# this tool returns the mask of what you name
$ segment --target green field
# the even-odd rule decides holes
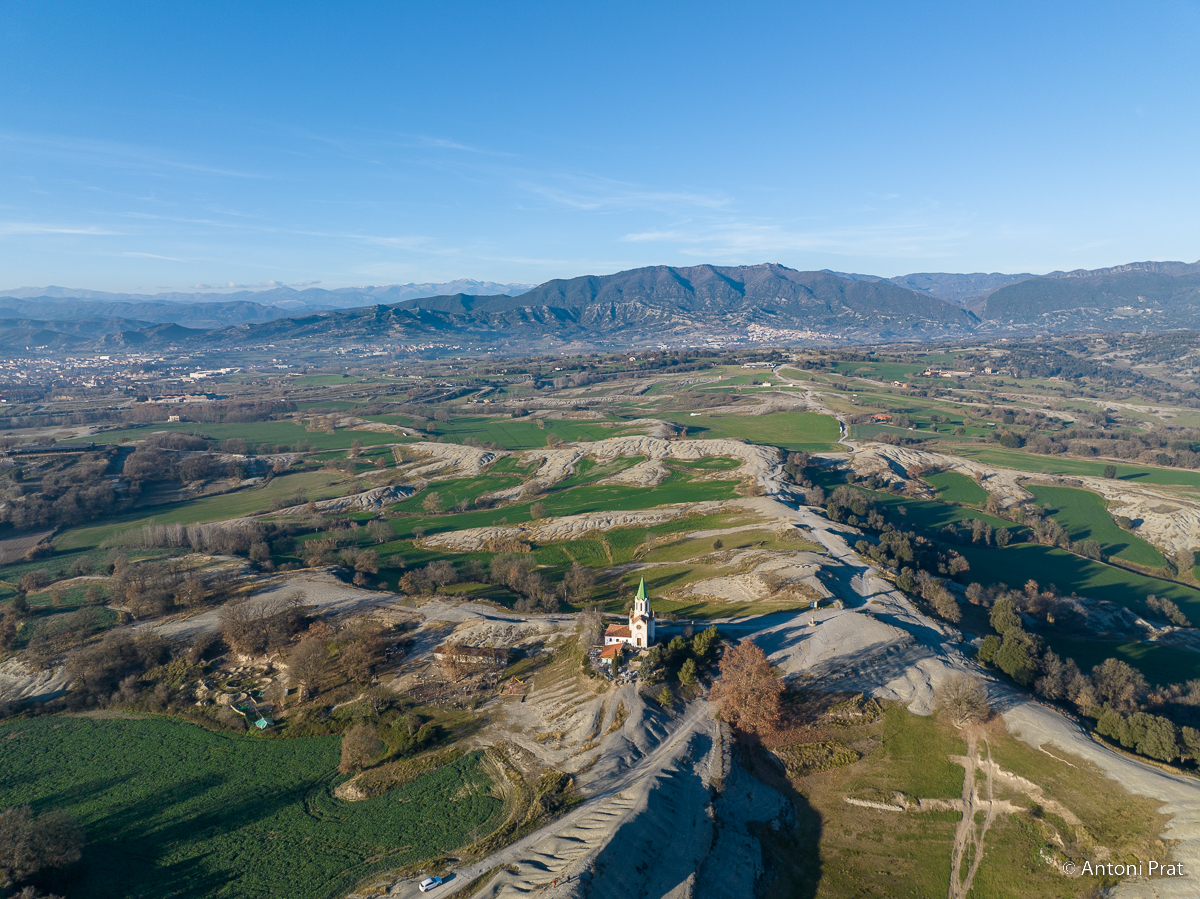
[[[711,480],[695,481],[692,472],[675,471],[658,487],[636,487],[621,485],[587,485],[551,493],[541,500],[549,516],[555,517],[602,511],[618,511],[653,508],[660,505],[736,498],[736,481]],[[524,502],[502,508],[445,515],[395,518],[391,522],[399,538],[406,538],[412,535],[414,527],[423,527],[428,534],[508,523],[515,524],[530,521],[532,502]],[[423,492],[404,502],[418,504],[427,493]]]
[[[945,502],[976,506],[982,506],[987,502],[988,494],[974,479],[960,473],[951,471],[947,471],[925,476],[924,480],[934,487],[939,498]]]
[[[1105,500],[1099,495],[1085,489],[1051,486],[1027,486],[1040,505],[1050,505],[1052,516],[1068,531],[1072,541],[1095,539],[1102,545],[1105,554],[1134,564],[1152,568],[1162,568],[1166,562],[1157,548],[1118,526],[1107,510]]]
[[[444,509],[450,509],[460,502],[472,504],[479,496],[519,484],[523,481],[517,476],[494,475],[485,475],[478,478],[451,479],[432,483],[429,488],[395,505],[392,510],[399,512],[422,512],[422,504],[431,492],[436,492],[441,499]]]
[[[503,809],[475,753],[374,799],[346,804],[332,797],[340,743],[336,737],[275,740],[214,733],[178,720],[158,717],[137,720],[54,716],[0,724],[5,763],[0,771],[0,807],[28,803],[38,810],[61,809],[76,818],[89,837],[70,895],[79,899],[119,896],[129,899],[169,899],[200,896],[245,899],[274,896],[307,899],[341,896],[372,871],[409,864],[450,851],[471,841],[473,829],[485,834]]]
[[[972,509],[947,504],[942,502],[901,497],[875,491],[864,491],[870,494],[872,499],[889,508],[890,519],[899,529],[922,531],[935,535],[949,524],[962,521],[981,520],[996,529],[1005,528],[1015,535],[1023,535],[1026,531],[1021,525]],[[904,516],[899,515],[900,508],[904,508]]]
[[[589,442],[629,434],[645,433],[643,427],[606,426],[603,422],[547,419],[541,421],[515,420],[497,417],[464,416],[454,418],[448,422],[430,421],[427,433],[432,436],[443,437],[449,442],[462,443],[469,437],[484,444],[495,444],[505,449],[518,450],[545,447],[549,436],[554,435],[566,442]],[[411,426],[411,419],[394,415],[368,416],[370,420]]]
[[[1019,590],[1029,578],[1036,581],[1044,588],[1053,584],[1062,595],[1073,593],[1083,597],[1109,601],[1149,615],[1144,599],[1150,594],[1174,600],[1191,620],[1200,620],[1200,591],[1195,588],[1093,561],[1055,548],[1032,544],[1015,544],[1002,549],[966,546],[956,548],[970,563],[970,570],[959,578],[965,582],[975,581],[984,585],[1005,584]]]
[[[399,434],[370,431],[338,430],[332,435],[321,430],[308,430],[300,423],[288,420],[243,423],[216,423],[194,422],[161,423],[105,432],[89,438],[80,438],[63,442],[70,443],[85,443],[89,442],[114,444],[126,440],[134,441],[143,439],[157,432],[179,432],[206,436],[218,441],[233,438],[244,439],[254,447],[266,445],[271,452],[278,445],[290,447],[304,440],[315,450],[347,450],[356,439],[366,446],[372,446],[407,442],[412,439]]]
[[[1073,659],[1084,673],[1109,658],[1117,658],[1140,670],[1152,686],[1162,686],[1183,682],[1200,676],[1200,654],[1184,649],[1136,641],[1124,642],[1092,638],[1080,640],[1045,634],[1047,646],[1061,656]]]
[[[834,452],[844,449],[838,443],[840,428],[838,421],[830,415],[808,412],[779,412],[760,415],[714,415],[704,414],[694,417],[687,413],[665,413],[659,416],[687,427],[687,437],[705,439],[740,438],[752,443],[778,447],[787,451]]]
[[[1118,479],[1140,483],[1200,487],[1200,472],[1195,471],[1083,460],[1058,456],[1045,456],[998,448],[955,445],[947,448],[947,452],[994,466],[1033,472],[1046,472],[1062,475],[1101,477],[1106,464],[1115,464]]]
[[[144,508],[105,520],[102,524],[85,526],[68,530],[54,540],[56,549],[69,549],[98,546],[111,536],[138,528],[151,521],[157,524],[190,524],[224,520],[268,510],[276,499],[287,500],[300,492],[311,501],[343,495],[347,489],[342,472],[314,471],[289,474],[274,478],[264,486],[249,488],[231,493]],[[354,483],[356,489],[362,486]]]

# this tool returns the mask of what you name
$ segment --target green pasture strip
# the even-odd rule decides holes
[[[110,537],[152,522],[156,524],[191,524],[225,520],[269,510],[275,499],[286,500],[301,492],[311,501],[345,495],[348,486],[361,487],[365,485],[339,483],[344,477],[342,472],[313,471],[278,476],[263,486],[244,489],[233,493],[144,508],[105,520],[102,524],[85,526],[68,530],[54,540],[55,548],[61,550],[97,546]]]
[[[585,457],[577,462],[575,473],[553,485],[550,489],[557,491],[585,485],[614,475],[633,467],[646,459],[642,455],[632,457],[619,457],[605,463],[600,463],[589,457]]]
[[[15,584],[26,574],[38,570],[47,570],[55,581],[75,576],[70,573],[71,565],[78,560],[86,559],[90,563],[91,573],[102,574],[102,570],[111,551],[92,548],[77,548],[79,549],[56,551],[52,556],[27,562],[23,561],[0,567],[0,579]],[[134,563],[176,554],[176,550],[162,549],[123,549],[118,551]],[[107,588],[100,584],[102,590]],[[30,597],[31,605],[34,600]]]
[[[504,473],[520,475],[527,475],[536,468],[537,462],[522,462],[519,457],[513,455],[500,457],[489,469],[489,473]]]
[[[329,375],[308,375],[293,379],[289,379],[288,384],[296,386],[324,386],[347,385],[361,383],[367,379],[359,377],[346,375],[327,374]]]
[[[423,503],[431,493],[437,493],[441,499],[444,509],[451,508],[461,501],[472,503],[479,497],[485,494],[517,485],[523,481],[520,477],[500,475],[485,475],[475,478],[456,479],[433,482],[423,491],[396,504],[393,509],[398,512],[421,512]]]
[[[238,423],[184,422],[158,423],[118,430],[103,432],[92,437],[76,438],[63,443],[79,443],[116,444],[125,439],[133,441],[144,439],[158,432],[176,432],[206,436],[219,442],[231,438],[245,439],[255,450],[264,444],[272,448],[280,445],[290,447],[304,440],[315,450],[332,450],[349,449],[354,440],[360,440],[365,447],[396,443],[408,442],[412,439],[393,433],[353,430],[338,430],[332,434],[322,431],[308,430],[300,423],[289,420],[275,421]]]
[[[805,412],[779,412],[756,415],[703,414],[693,417],[689,413],[669,412],[658,416],[687,427],[687,437],[704,439],[741,438],[751,443],[778,447],[787,451],[831,452],[843,449],[837,442],[840,435],[840,427],[837,419],[821,413]]]
[[[955,446],[950,452],[982,463],[1000,467],[1033,472],[1046,472],[1063,475],[1102,477],[1105,466],[1112,463],[1116,469],[1118,479],[1138,483],[1200,487],[1200,472],[1194,471],[1069,458],[1060,456],[1038,455],[1000,448]]]
[[[738,468],[742,464],[739,460],[728,457],[718,456],[709,456],[694,460],[686,460],[670,459],[667,464],[672,467],[703,470],[732,470]]]
[[[610,427],[599,421],[591,420],[580,421],[555,419],[544,419],[544,428],[534,421],[480,416],[461,416],[446,422],[430,421],[425,432],[432,436],[443,437],[449,442],[463,443],[468,437],[485,444],[495,444],[505,449],[516,450],[545,447],[549,436],[554,435],[565,442],[596,441],[632,433],[643,433],[641,426],[632,428]],[[402,417],[386,416],[367,416],[369,420],[382,421],[398,420]],[[609,419],[615,423],[620,419]]]
[[[899,530],[916,530],[936,537],[941,530],[949,524],[962,521],[981,520],[996,529],[1004,527],[1015,535],[1023,535],[1027,532],[1023,526],[971,508],[964,508],[937,501],[900,497],[878,491],[864,490],[872,499],[889,508],[889,519]],[[904,515],[897,513],[901,507],[906,511]]]
[[[1144,575],[1084,558],[1056,548],[1033,544],[1015,544],[1002,549],[974,545],[955,547],[969,562],[971,569],[958,577],[963,582],[978,582],[984,585],[1003,584],[1018,590],[1031,578],[1044,588],[1053,585],[1061,595],[1073,593],[1083,597],[1107,601],[1136,610],[1144,615],[1151,614],[1144,601],[1148,595],[1172,599],[1192,621],[1200,620],[1200,589]]]
[[[958,472],[947,471],[925,476],[924,480],[934,487],[940,499],[946,502],[975,506],[981,506],[987,503],[988,495],[987,491],[971,478]]]
[[[648,488],[619,485],[588,485],[550,494],[541,500],[549,515],[556,517],[602,511],[621,511],[653,508],[660,505],[717,500],[735,500],[737,482],[708,480],[694,482],[687,473],[675,472],[662,485]],[[501,518],[512,524],[529,521],[532,502],[526,502],[491,510],[484,510],[448,515],[395,518],[391,522],[399,538],[411,537],[414,527],[423,527],[429,534],[502,524]]]
[[[108,585],[100,581],[94,581],[84,584],[76,584],[61,589],[63,608],[69,607],[75,608],[86,604],[86,595],[90,588],[96,587],[102,597],[107,597],[109,593]],[[52,602],[54,592],[52,588],[46,588],[36,593],[30,593],[27,597],[27,602],[31,608],[36,609],[43,607],[47,612],[54,608]]]
[[[856,361],[836,361],[829,367],[837,373],[849,376],[858,376],[875,380],[892,381],[892,380],[909,381],[915,377],[932,363],[902,363],[879,361],[864,362]]]
[[[1026,486],[1040,505],[1050,505],[1052,515],[1068,532],[1073,541],[1095,539],[1101,544],[1106,555],[1151,568],[1162,568],[1166,563],[1158,548],[1118,526],[1108,511],[1104,499],[1096,493],[1078,488],[1047,486]]]
[[[1072,639],[1048,633],[1043,634],[1048,647],[1061,656],[1073,659],[1082,671],[1086,672],[1109,658],[1118,658],[1142,672],[1151,686],[1163,686],[1174,683],[1181,683],[1200,677],[1200,653],[1180,648],[1136,641],[1123,642],[1090,637],[1086,639]]]
[[[446,853],[470,841],[474,828],[485,834],[503,809],[475,752],[376,798],[348,804],[332,797],[341,742],[335,737],[269,739],[214,733],[181,721],[159,717],[131,720],[52,716],[0,724],[5,763],[0,770],[0,807],[30,803],[36,810],[61,809],[83,825],[89,838],[69,895],[78,899],[120,896],[130,899],[178,899],[196,897],[323,899],[341,896],[368,874]]]

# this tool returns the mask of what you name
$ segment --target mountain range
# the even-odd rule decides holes
[[[1042,274],[920,273],[890,278],[828,271],[800,272],[775,263],[746,266],[652,266],[607,275],[555,280],[533,287],[480,282],[300,290],[285,287],[229,293],[135,295],[55,288],[24,288],[0,293],[0,350],[181,346],[223,348],[298,340],[313,345],[443,343],[517,351],[641,346],[649,344],[689,345],[744,340],[751,335],[776,344],[813,341],[878,342],[963,337],[974,334],[1047,332],[1200,330],[1200,263],[1142,262],[1102,269]]]

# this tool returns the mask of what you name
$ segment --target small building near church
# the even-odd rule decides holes
[[[656,637],[656,621],[646,590],[644,579],[642,577],[634,602],[628,625],[610,625],[605,632],[604,641],[606,647],[616,644],[627,644],[637,648],[645,648],[654,644]]]
[[[600,651],[599,656],[600,663],[610,666],[619,665],[621,657],[625,644],[620,642],[607,645]]]

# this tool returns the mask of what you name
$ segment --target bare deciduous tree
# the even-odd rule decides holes
[[[987,720],[991,713],[991,709],[983,682],[970,674],[954,674],[943,681],[935,688],[935,699],[938,709],[948,716],[957,728]]]
[[[387,542],[395,538],[395,533],[390,525],[386,522],[379,519],[374,519],[367,526],[367,532],[371,539],[377,544],[381,544]]]
[[[79,860],[81,856],[82,834],[78,826],[64,813],[54,811],[38,816],[27,806],[0,809],[0,888],[6,889],[34,877],[45,870],[65,867]]]
[[[298,644],[288,657],[288,668],[290,676],[301,685],[301,701],[317,692],[316,687],[326,670],[328,657],[324,641],[316,637],[307,637]]]
[[[222,634],[226,641],[235,651],[245,654],[261,653],[279,644],[293,634],[298,618],[298,610],[302,601],[301,594],[281,595],[277,593],[268,593],[242,600],[228,603],[221,608],[220,617]]]
[[[340,773],[349,773],[353,771],[360,771],[380,754],[384,748],[374,728],[364,723],[353,726],[343,734],[341,750],[341,761],[339,767]]]

